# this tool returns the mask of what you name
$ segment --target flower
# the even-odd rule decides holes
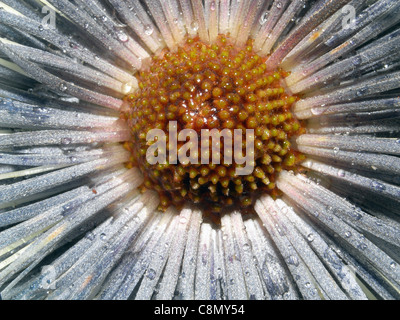
[[[398,221],[400,156],[399,124],[400,53],[400,2],[388,0],[356,1],[343,0],[291,1],[165,0],[19,1],[9,0],[0,5],[0,288],[2,299],[365,299],[398,299],[400,290],[400,227]],[[307,158],[293,170],[283,170],[276,175],[276,186],[280,194],[263,193],[255,200],[251,213],[242,215],[240,206],[221,215],[220,225],[208,220],[201,207],[187,203],[181,208],[172,205],[164,212],[158,211],[159,195],[150,189],[140,193],[144,171],[127,165],[133,156],[122,143],[131,140],[131,132],[120,112],[126,105],[126,96],[138,90],[137,70],[146,71],[152,58],[166,51],[175,52],[189,38],[210,45],[216,42],[219,34],[228,35],[232,45],[239,50],[252,38],[255,52],[265,59],[266,71],[281,70],[287,72],[284,89],[299,98],[292,107],[293,116],[304,124],[306,132],[293,137],[293,148]]]

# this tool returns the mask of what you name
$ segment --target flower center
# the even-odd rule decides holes
[[[285,72],[281,70],[267,71],[265,60],[253,52],[252,40],[242,49],[230,44],[226,37],[220,36],[216,44],[208,45],[196,39],[190,39],[175,52],[165,51],[162,56],[154,57],[149,68],[138,75],[139,90],[126,98],[130,108],[123,116],[127,120],[132,132],[132,140],[126,144],[132,154],[132,164],[140,168],[145,177],[144,188],[153,189],[159,192],[161,199],[160,205],[163,210],[172,204],[180,206],[187,202],[198,203],[211,212],[217,212],[226,207],[237,205],[242,208],[251,205],[259,193],[266,192],[276,194],[275,180],[278,173],[283,169],[293,170],[303,158],[301,154],[291,149],[291,138],[304,132],[302,125],[293,115],[290,110],[297,97],[289,94],[285,89],[284,82]]]

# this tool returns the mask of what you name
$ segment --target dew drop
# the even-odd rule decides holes
[[[348,238],[349,238],[353,235],[352,234],[350,231],[346,231],[345,233],[345,237]]]
[[[149,36],[153,34],[154,30],[152,26],[150,25],[146,25],[144,29],[145,34]]]
[[[368,90],[366,89],[368,88],[365,88],[357,90],[356,94],[359,98],[360,97],[366,94]]]
[[[187,218],[186,217],[182,217],[179,219],[179,223],[184,224],[187,222]]]
[[[63,92],[65,92],[67,90],[67,86],[63,83],[62,83],[59,85],[59,89]]]
[[[359,249],[363,251],[367,249],[367,244],[364,243],[360,243],[358,246]]]
[[[156,275],[156,271],[155,270],[150,268],[150,270],[149,268],[146,275],[148,279],[152,280],[154,279]]]
[[[318,116],[322,114],[324,111],[324,109],[319,107],[314,107],[316,108],[311,108],[311,112],[314,116]]]
[[[215,1],[212,1],[210,5],[210,9],[211,11],[215,11],[216,7],[216,5]]]
[[[310,243],[311,242],[314,240],[314,234],[310,233],[309,235],[308,233],[307,239]]]
[[[340,149],[338,147],[334,147],[333,149],[333,153],[336,155],[339,151]]]
[[[199,24],[195,21],[193,21],[190,25],[191,29],[196,32],[196,30],[197,32],[199,28]]]
[[[377,191],[381,192],[387,189],[386,188],[382,183],[381,183],[377,181],[372,181],[370,185],[371,187]]]
[[[357,56],[355,57],[354,57],[353,61],[353,65],[357,66],[361,64],[362,62],[362,58],[358,56]]]
[[[133,87],[131,83],[124,83],[122,86],[122,93],[126,95],[126,94],[130,93]]]
[[[118,40],[122,42],[127,42],[129,39],[128,35],[123,31],[118,31],[116,35],[117,35]]]
[[[260,25],[264,25],[267,21],[269,13],[269,11],[267,11],[260,17],[259,21]]]
[[[68,137],[65,137],[61,139],[61,144],[66,145],[67,145],[71,144],[72,140],[72,139]]]
[[[344,170],[340,169],[339,169],[337,173],[337,176],[340,177],[345,177],[346,174]]]
[[[288,263],[297,267],[299,265],[299,261],[297,257],[292,255],[291,255],[288,260]]]
[[[95,238],[95,234],[92,232],[88,232],[85,237],[87,239],[90,241],[93,241]]]
[[[279,9],[283,8],[282,7],[282,3],[279,1],[278,3],[277,1],[276,7]]]

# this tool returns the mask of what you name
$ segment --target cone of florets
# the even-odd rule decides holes
[[[163,210],[172,204],[180,206],[186,202],[199,203],[213,212],[219,212],[222,208],[237,205],[244,207],[249,206],[259,194],[266,191],[272,194],[277,192],[275,184],[276,175],[283,169],[293,170],[304,157],[291,149],[291,138],[304,132],[303,125],[292,116],[291,106],[298,98],[289,94],[285,88],[283,79],[286,75],[282,70],[266,71],[265,59],[255,54],[250,40],[244,48],[239,49],[229,43],[229,38],[220,36],[216,44],[208,45],[196,39],[190,39],[175,52],[165,51],[162,55],[154,57],[147,70],[141,71],[138,76],[139,90],[126,98],[130,108],[123,115],[131,129],[132,140],[125,144],[132,153],[131,164],[139,167],[145,176],[143,188],[157,190],[161,198],[160,206]],[[153,129],[160,129],[165,132],[167,142],[173,138],[168,135],[170,121],[175,121],[178,132],[184,129],[192,129],[198,133],[198,163],[165,163],[149,164],[145,157],[150,145],[146,138],[149,131]],[[232,134],[236,128],[243,131],[242,155],[246,155],[246,129],[254,129],[254,139],[253,170],[247,175],[237,175],[237,168],[243,166],[234,160],[230,163],[224,162],[224,139],[220,144],[214,145],[210,141],[209,154],[200,149],[203,129],[228,129]],[[178,141],[171,150],[167,147],[166,153],[180,152],[186,141]],[[213,163],[212,157],[216,147],[220,150],[220,164]],[[208,165],[200,160],[209,157]]]

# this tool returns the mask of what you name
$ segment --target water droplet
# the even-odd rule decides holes
[[[364,95],[368,92],[368,89],[367,88],[363,88],[358,90],[357,90],[356,94],[359,98],[360,97]]]
[[[355,57],[354,57],[353,61],[353,65],[357,66],[361,64],[362,62],[362,61],[361,57],[357,56]]]
[[[250,250],[250,245],[247,243],[246,242],[243,246],[243,250],[246,251]]]
[[[155,270],[150,268],[151,269],[148,269],[146,276],[151,280],[153,280],[154,279],[156,275],[156,271]]]
[[[212,1],[210,4],[210,9],[211,11],[215,11],[216,7],[216,5],[215,1]]]
[[[315,288],[311,288],[309,291],[309,295],[312,296],[314,296],[318,293],[317,292]]]
[[[199,24],[195,21],[194,21],[190,24],[190,28],[195,32],[197,32],[199,28]]]
[[[337,173],[337,176],[340,177],[345,177],[346,174],[344,170],[340,169],[339,169]]]
[[[92,232],[90,232],[86,234],[85,238],[91,241],[93,241],[95,238],[95,234]]]
[[[43,25],[39,25],[39,28],[38,26],[39,31],[43,31],[44,29]]]
[[[182,217],[179,219],[179,223],[184,224],[187,222],[187,218],[186,217]]]
[[[346,231],[345,233],[345,237],[348,238],[349,238],[353,235],[352,234],[350,231]]]
[[[59,89],[63,92],[64,92],[69,88],[63,83],[62,82],[59,86]]]
[[[363,243],[360,243],[358,246],[359,249],[364,251],[367,247],[367,244]]]
[[[128,35],[123,31],[121,30],[116,33],[116,34],[119,41],[123,42],[127,42],[129,39]]]
[[[297,257],[292,255],[290,257],[289,255],[288,262],[288,263],[297,267],[299,265],[299,261]]]
[[[105,233],[101,233],[100,235],[100,239],[103,240],[104,240],[108,237],[107,236]]]
[[[265,11],[267,12],[263,12],[265,13],[260,17],[259,22],[261,25],[264,25],[267,21],[269,13],[269,11]]]
[[[61,144],[66,145],[71,144],[72,140],[72,139],[68,137],[65,137],[61,139]]]
[[[309,235],[308,233],[307,239],[310,243],[311,242],[314,240],[314,234],[310,233]]]
[[[154,30],[152,26],[150,25],[146,25],[144,29],[145,34],[149,36],[152,34],[153,34]]]
[[[340,149],[338,147],[334,147],[333,149],[333,153],[336,155],[339,151]]]
[[[396,268],[396,264],[393,260],[390,264],[390,266],[393,270],[394,269]]]
[[[292,297],[290,293],[289,292],[285,292],[283,295],[283,299],[286,300],[290,300]]]
[[[133,88],[133,87],[132,83],[124,83],[122,86],[122,93],[126,95],[131,92],[131,91]]]
[[[282,3],[279,1],[278,3],[277,1],[276,7],[279,9],[283,8],[282,7]]]
[[[372,181],[370,185],[371,187],[377,191],[381,192],[386,190],[386,187],[381,183],[377,181]]]

